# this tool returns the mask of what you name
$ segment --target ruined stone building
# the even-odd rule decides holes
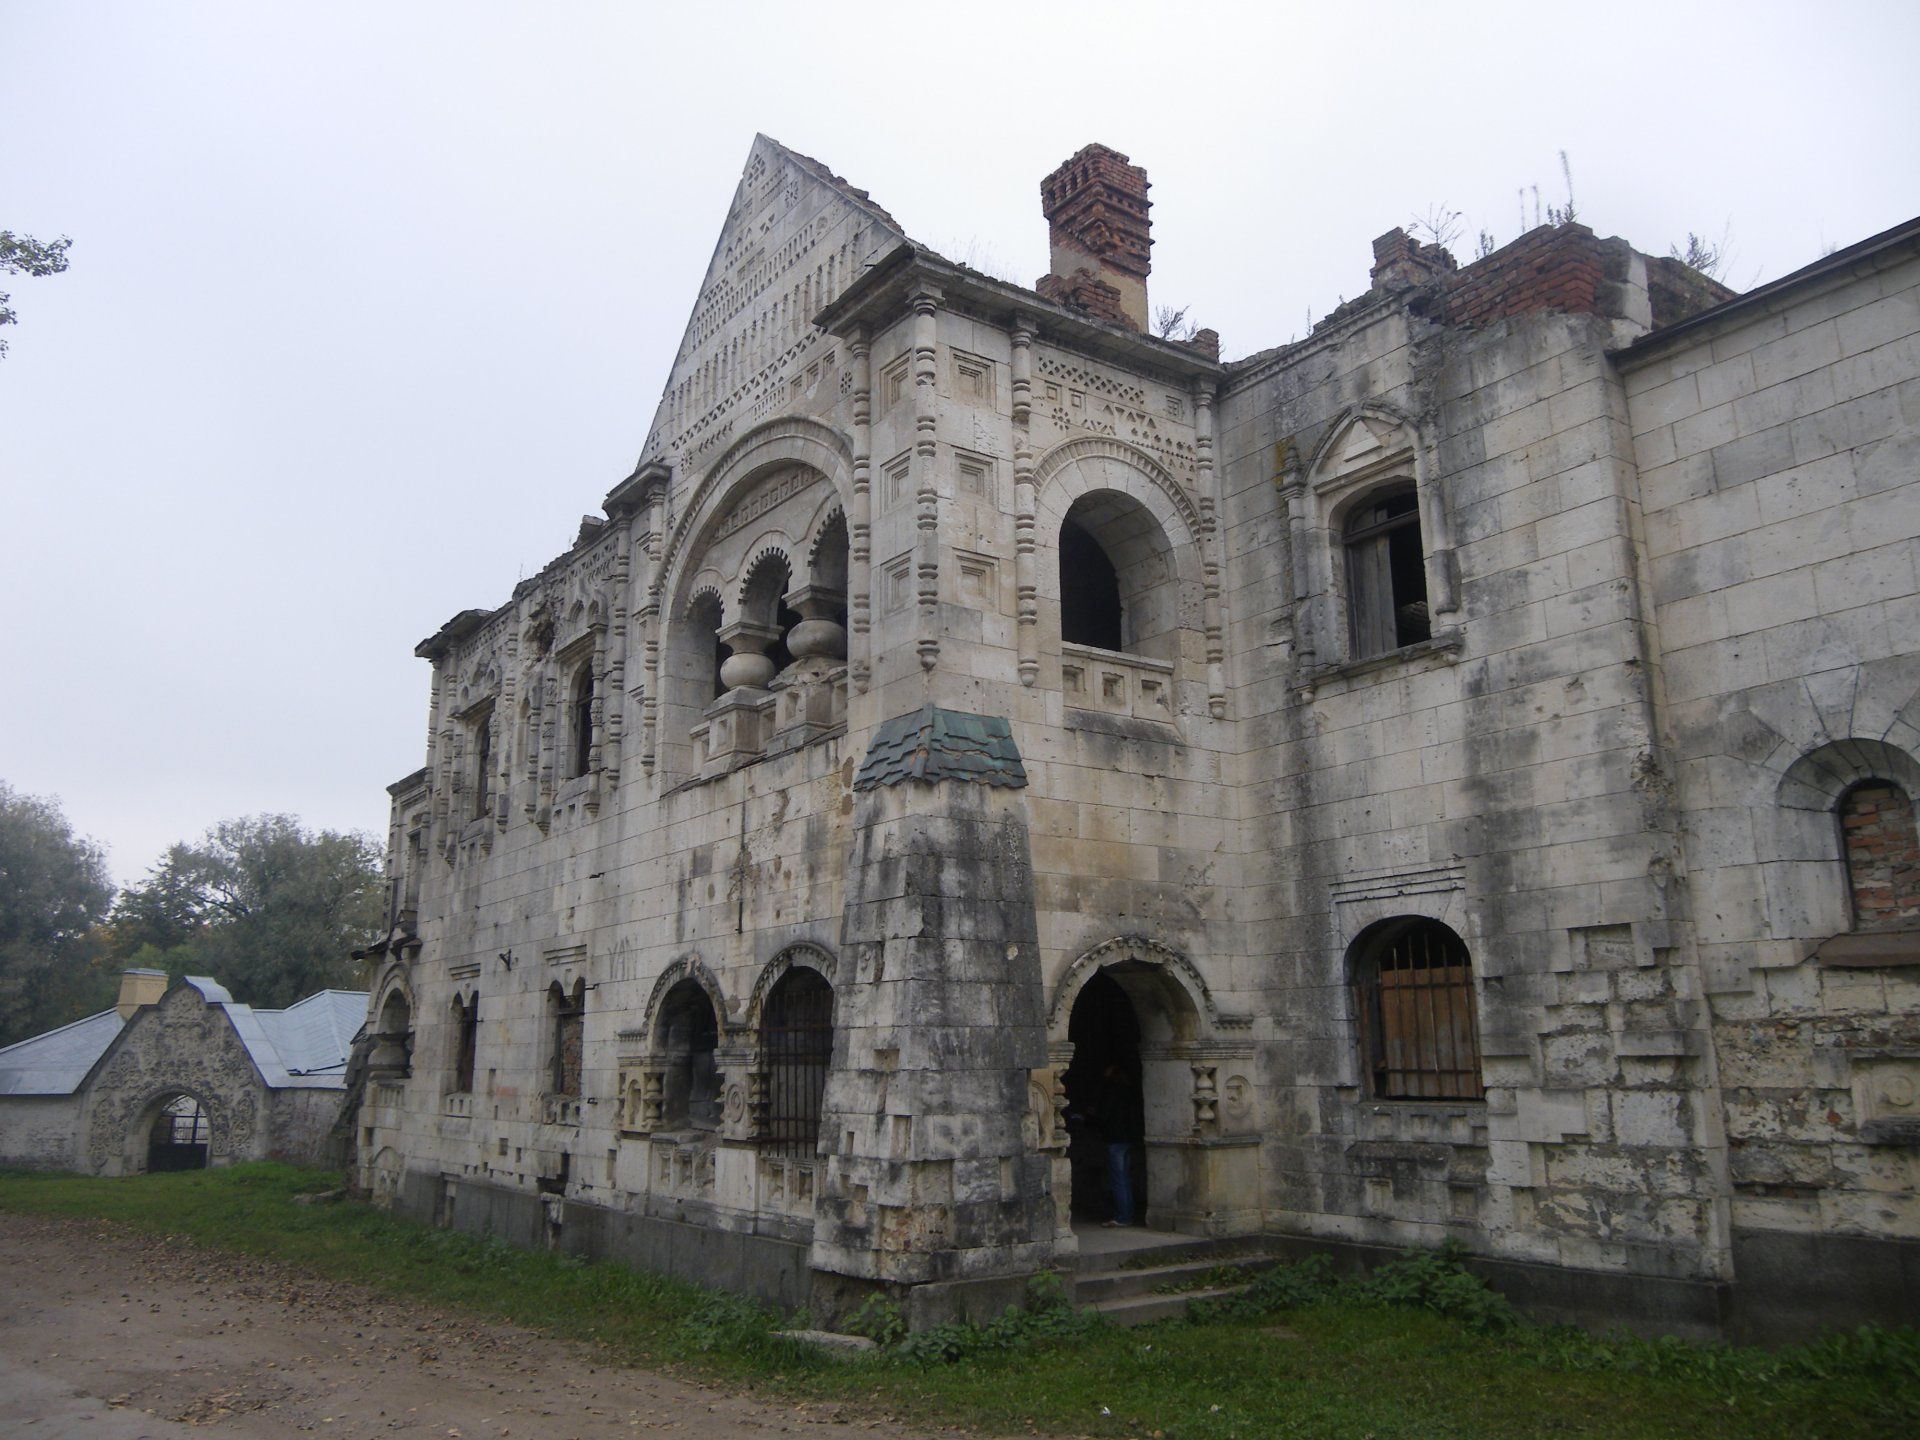
[[[1459,1237],[1499,1284],[1551,1314],[1651,1317],[1670,1329],[1769,1336],[1912,1311],[1920,1283],[1920,892],[1912,798],[1920,791],[1920,221],[1870,239],[1746,295],[1576,224],[1541,227],[1470,265],[1394,231],[1375,242],[1370,288],[1295,342],[1223,363],[1213,331],[1174,341],[1150,334],[1148,180],[1124,155],[1090,145],[1041,183],[1053,268],[1033,289],[974,272],[914,243],[868,195],[763,136],[755,141],[639,460],[561,556],[499,603],[459,612],[418,649],[433,668],[425,768],[392,787],[393,916],[368,1014],[380,1040],[357,1137],[363,1181],[406,1211],[459,1227],[627,1259],[836,1314],[883,1287],[921,1320],[1002,1305],[1034,1271],[1068,1268],[1105,1203],[1099,1159],[1076,1118],[1098,1086],[1137,1087],[1150,1230],[1368,1253]]]
[[[270,1158],[308,1165],[338,1164],[332,1133],[343,1101],[350,1049],[366,1018],[367,993],[323,990],[283,1010],[262,1010],[236,1001],[224,987],[206,977],[187,977],[170,987],[164,971],[135,968],[123,974],[116,1007],[0,1050],[0,1166],[113,1175],[203,1167]]]

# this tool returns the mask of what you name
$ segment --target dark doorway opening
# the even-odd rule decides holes
[[[204,1110],[191,1096],[177,1096],[161,1108],[149,1134],[147,1169],[151,1172],[169,1172],[207,1168],[210,1133]]]
[[[1070,515],[1062,524],[1059,542],[1062,641],[1119,652],[1124,649],[1124,616],[1119,579],[1113,563],[1097,539]]]
[[[1143,1224],[1147,1210],[1140,1024],[1135,1008],[1122,987],[1102,970],[1090,977],[1075,1000],[1068,1022],[1074,1057],[1064,1077],[1067,1106],[1072,1219],[1082,1222],[1104,1222],[1115,1217],[1109,1177],[1109,1143],[1122,1138],[1130,1145],[1130,1173],[1134,1224]]]

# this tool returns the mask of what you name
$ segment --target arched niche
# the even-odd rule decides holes
[[[663,555],[660,600],[663,630],[654,683],[659,702],[653,717],[652,751],[661,775],[670,781],[686,778],[698,768],[693,735],[717,699],[709,678],[711,657],[732,661],[724,691],[756,692],[765,688],[791,661],[788,638],[810,616],[805,568],[814,562],[832,514],[843,511],[850,488],[851,452],[837,432],[815,422],[788,418],[759,428],[727,451],[698,486]],[[701,598],[710,588],[723,599],[718,623]],[[763,723],[742,721],[734,739],[749,753],[757,743],[738,738]],[[785,571],[770,587],[755,582],[773,574],[775,554]]]
[[[1036,465],[1034,521],[1038,550],[1034,579],[1043,632],[1063,644],[1129,653],[1165,663],[1206,664],[1215,622],[1217,580],[1204,557],[1211,524],[1191,494],[1149,454],[1109,437],[1083,437],[1054,448]],[[1121,644],[1098,644],[1100,637],[1075,639],[1066,590],[1086,577],[1061,561],[1091,547],[1114,572],[1114,600],[1125,616],[1112,635]]]

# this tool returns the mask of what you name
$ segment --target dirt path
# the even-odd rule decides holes
[[[835,1405],[771,1405],[636,1369],[612,1366],[591,1348],[511,1327],[395,1303],[356,1285],[307,1278],[268,1262],[161,1244],[105,1223],[6,1215],[0,1241],[0,1433],[26,1440],[153,1440],[208,1433],[243,1440],[312,1435],[335,1437],[457,1437],[462,1440],[585,1440],[660,1435],[699,1440],[765,1440],[784,1433],[819,1440],[920,1440],[924,1433],[846,1416]]]

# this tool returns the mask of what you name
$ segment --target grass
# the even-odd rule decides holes
[[[1215,1307],[1210,1318],[1125,1331],[1087,1322],[1053,1300],[1025,1318],[913,1338],[861,1361],[835,1363],[772,1336],[778,1320],[745,1302],[653,1276],[424,1228],[354,1204],[294,1205],[293,1196],[329,1185],[331,1178],[272,1164],[111,1180],[0,1174],[0,1210],[104,1219],[264,1257],[331,1278],[361,1281],[387,1293],[603,1344],[619,1358],[803,1399],[843,1401],[924,1422],[962,1423],[993,1432],[1211,1440],[1437,1440],[1441,1437],[1604,1437],[1608,1440],[1796,1440],[1920,1434],[1920,1338],[1912,1332],[1869,1332],[1782,1354],[1665,1342],[1609,1340],[1515,1323],[1498,1298],[1455,1280],[1446,1260],[1425,1256],[1364,1284],[1336,1285],[1310,1266],[1281,1267],[1242,1305]]]

